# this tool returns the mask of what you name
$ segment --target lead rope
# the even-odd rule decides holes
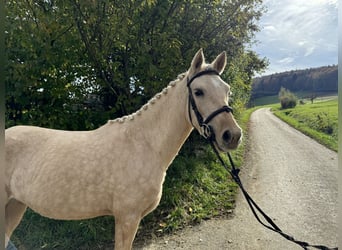
[[[223,167],[229,172],[235,182],[237,183],[254,215],[258,222],[268,229],[277,233],[278,233],[286,239],[302,247],[303,249],[308,250],[309,247],[324,250],[337,250],[339,247],[331,248],[327,247],[323,245],[312,245],[306,242],[297,240],[293,237],[283,232],[265,212],[258,206],[245,189],[243,185],[239,176],[240,169],[236,168],[230,153],[227,153],[230,163],[232,168],[230,170],[221,157],[219,153],[213,143],[213,138],[208,138],[211,146],[218,158]],[[257,212],[259,212],[262,216],[270,225],[265,224],[259,217]]]
[[[193,80],[203,75],[207,74],[211,74],[220,75],[216,70],[210,69],[197,73],[189,79],[187,79],[187,85],[189,93],[188,108],[189,117],[191,124],[195,127],[192,120],[190,108],[192,107],[197,119],[197,121],[201,131],[199,131],[202,136],[209,141],[210,144],[222,165],[230,174],[235,182],[236,182],[244,195],[248,204],[257,220],[261,224],[265,227],[270,230],[278,233],[286,239],[297,244],[306,250],[310,247],[323,250],[336,250],[339,248],[330,248],[323,245],[312,245],[306,242],[296,240],[291,236],[283,232],[273,221],[254,201],[245,189],[243,185],[239,176],[239,169],[235,167],[235,165],[230,154],[228,152],[227,154],[232,167],[231,171],[221,157],[219,153],[213,143],[215,139],[215,135],[213,129],[208,123],[212,119],[217,115],[223,112],[232,112],[232,108],[228,106],[224,106],[221,108],[215,111],[203,122],[203,118],[198,109],[197,108],[196,103],[193,97],[190,85]],[[259,217],[257,212],[259,212],[263,217],[270,225],[265,224]]]

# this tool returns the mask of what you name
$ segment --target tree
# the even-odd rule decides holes
[[[315,93],[311,93],[311,95],[309,97],[312,104],[313,104],[314,99],[318,98],[317,97],[317,94]]]
[[[93,129],[108,119],[131,113],[137,109],[178,74],[187,69],[190,60],[195,52],[201,47],[205,49],[207,55],[211,57],[226,49],[230,58],[229,68],[223,77],[236,89],[235,103],[242,107],[248,94],[253,74],[266,66],[266,60],[258,58],[253,51],[246,51],[246,46],[253,41],[254,34],[258,29],[257,22],[262,13],[261,0],[219,1],[204,2],[200,1],[151,0],[143,1],[76,0],[70,1],[22,1],[8,0],[7,5],[6,29],[7,33],[6,40],[8,59],[7,98],[6,102],[8,126],[21,123],[68,129]]]
[[[80,124],[84,119],[84,108],[76,105],[83,105],[91,80],[91,68],[87,66],[80,53],[79,46],[81,42],[76,33],[75,25],[69,21],[68,14],[61,14],[52,2],[46,1],[7,1],[6,36],[5,40],[8,63],[7,67],[6,90],[7,126],[18,124],[29,124],[49,127],[73,129],[86,128]],[[82,78],[82,82],[76,80]]]

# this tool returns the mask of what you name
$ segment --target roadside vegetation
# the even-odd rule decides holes
[[[271,106],[274,114],[286,122],[300,131],[316,140],[320,143],[337,152],[338,146],[338,102],[337,98],[332,100],[322,101],[312,103],[308,101],[303,104],[298,105],[294,108],[284,109],[280,109],[279,104]]]
[[[305,134],[331,149],[337,152],[338,144],[338,101],[336,93],[329,96],[316,96],[314,100],[310,98],[298,98],[298,103],[295,108],[291,108],[283,109],[280,104],[279,95],[268,96],[259,98],[254,101],[259,105],[255,108],[266,107],[271,107],[274,114],[281,119]],[[298,96],[308,96],[308,93],[294,93]]]

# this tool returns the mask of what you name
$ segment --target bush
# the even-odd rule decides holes
[[[282,87],[281,88],[278,95],[280,100],[282,110],[283,109],[294,108],[297,104],[297,98],[293,93],[286,89]]]
[[[295,107],[297,103],[296,99],[288,97],[284,97],[280,99],[281,107],[282,109],[293,108]]]
[[[323,112],[316,115],[316,119],[315,122],[311,123],[314,125],[312,127],[317,130],[329,135],[332,135],[334,131],[334,127],[332,122],[330,121],[329,116],[326,112]]]

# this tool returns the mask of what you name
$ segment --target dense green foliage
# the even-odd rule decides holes
[[[316,95],[320,93],[328,93],[337,92],[338,88],[337,74],[338,72],[336,64],[335,66],[327,66],[302,70],[295,70],[286,72],[278,73],[266,76],[258,77],[253,80],[252,93],[252,100],[264,96],[276,95],[279,92],[281,87],[288,89],[292,92],[305,92],[309,95]]]
[[[297,105],[297,98],[294,93],[282,87],[281,88],[278,94],[278,96],[280,101],[281,107],[282,109],[293,108]]]
[[[308,135],[324,145],[336,151],[338,147],[338,103],[337,98],[333,100],[316,102],[314,103],[308,102],[303,105],[298,105],[296,108],[283,110],[279,109],[279,105],[274,105],[273,111],[277,116],[304,133]]]
[[[8,62],[7,69],[8,75],[6,79],[7,97],[6,101],[7,115],[6,125],[27,124],[74,130],[84,130],[96,128],[110,118],[118,117],[135,111],[159,90],[180,73],[186,71],[195,52],[202,47],[210,60],[220,52],[226,50],[229,57],[228,69],[223,77],[232,85],[235,96],[235,104],[240,107],[248,98],[253,73],[264,68],[266,61],[258,58],[254,52],[246,49],[246,45],[252,42],[254,34],[258,29],[256,24],[262,12],[261,0],[227,1],[212,1],[207,3],[202,1],[159,1],[155,0],[133,1],[86,0],[82,1],[17,1],[11,0],[6,2],[7,7],[6,26],[6,43]]]
[[[97,128],[108,120],[133,112],[164,87],[179,74],[187,70],[196,51],[202,47],[209,62],[221,51],[226,50],[229,58],[227,66],[222,78],[233,87],[232,105],[235,109],[235,115],[239,116],[249,98],[252,79],[255,72],[263,69],[268,61],[259,58],[254,52],[247,49],[253,41],[255,33],[258,29],[257,23],[263,11],[262,0],[206,1],[143,0],[113,1],[106,0],[38,1],[8,0],[6,4],[6,55],[8,59],[6,67],[6,127],[23,124],[70,130],[87,130]],[[160,206],[142,222],[141,234],[153,234],[166,232],[180,228],[186,224],[198,222],[202,219],[227,213],[233,206],[234,185],[227,180],[227,175],[214,160],[211,152],[200,141],[195,134],[188,141],[180,154],[168,171]],[[13,237],[14,242],[29,249],[80,249],[80,244],[85,249],[101,249],[106,244],[112,244],[114,231],[112,218],[107,217],[90,220],[67,222],[46,219],[29,210]],[[237,151],[237,158],[241,160],[241,151]]]

